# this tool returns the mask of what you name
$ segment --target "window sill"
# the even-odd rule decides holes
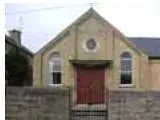
[[[119,88],[133,88],[136,87],[132,84],[121,84],[120,83]]]
[[[55,87],[62,87],[64,85],[60,84],[48,84],[48,86]]]

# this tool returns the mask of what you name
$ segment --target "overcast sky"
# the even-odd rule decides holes
[[[60,32],[73,22],[77,18],[89,9],[90,7],[89,3],[94,2],[92,3],[99,3],[94,5],[93,4],[93,8],[102,16],[127,36],[150,37],[160,37],[160,0],[103,0],[96,0],[96,2],[92,0],[82,0],[79,2],[73,2],[76,0],[60,0],[57,2],[38,4],[29,3],[27,4],[14,3],[6,4],[5,9],[5,21],[6,19],[5,27],[6,31],[14,28],[22,30],[22,44],[29,48],[34,52],[38,51],[41,47],[52,39]],[[51,7],[53,9],[47,9]]]

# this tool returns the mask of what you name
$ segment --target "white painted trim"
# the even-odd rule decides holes
[[[132,70],[124,70],[122,71],[121,69],[121,74],[132,74]]]
[[[132,61],[132,58],[121,58],[121,61]]]
[[[62,87],[64,85],[62,84],[48,84],[48,86],[55,87]]]
[[[119,84],[119,87],[122,88],[127,88],[134,87],[134,85],[132,84]]]

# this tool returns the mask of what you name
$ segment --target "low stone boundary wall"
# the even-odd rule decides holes
[[[6,88],[5,103],[5,112],[6,120],[68,120],[69,104],[69,90],[66,88],[27,88],[17,87],[8,87]]]
[[[108,111],[109,111],[108,115],[109,120],[160,120],[160,92],[156,92],[150,91],[146,92],[138,91],[111,91],[109,94],[109,100]]]
[[[6,88],[5,103],[5,112],[6,120],[69,120],[70,98],[70,89],[66,88],[45,88],[13,87],[8,87]],[[148,91],[110,91],[109,94],[108,99],[109,97],[108,104],[108,120],[160,120],[160,92]]]

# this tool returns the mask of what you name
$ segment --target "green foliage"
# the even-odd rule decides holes
[[[16,49],[11,49],[9,53],[5,55],[5,65],[8,75],[7,73],[7,77],[8,85],[15,86],[19,86],[30,85],[32,81],[31,80],[32,76],[31,75],[31,67],[29,65],[28,59],[24,55],[19,52],[18,48]]]

